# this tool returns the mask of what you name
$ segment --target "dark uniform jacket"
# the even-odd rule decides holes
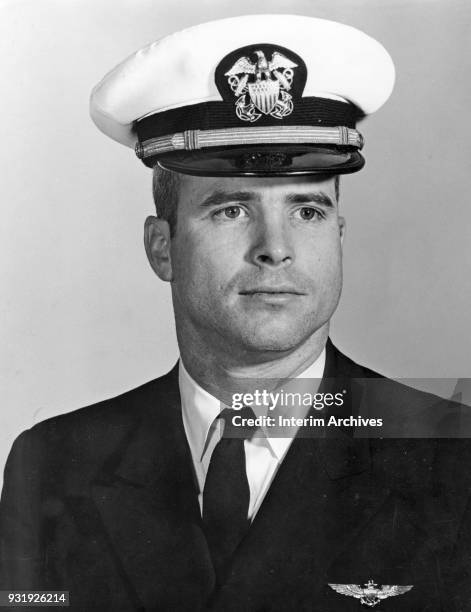
[[[224,582],[216,586],[212,563],[203,531],[190,452],[183,428],[176,367],[169,374],[111,400],[42,422],[19,436],[15,442],[6,467],[0,515],[1,550],[0,589],[68,590],[72,611],[190,611],[209,610],[260,612],[290,611],[343,612],[363,609],[359,599],[334,592],[329,583],[362,585],[370,579],[380,585],[414,585],[407,593],[382,600],[374,610],[401,612],[471,610],[471,518],[470,491],[471,453],[467,439],[357,439],[351,427],[339,428],[321,438],[295,438],[247,534],[238,547]],[[366,411],[364,381],[379,376],[351,361],[328,343],[325,380],[334,379],[336,387],[347,389],[351,400],[346,411],[355,413],[362,401]],[[430,396],[395,384],[393,395],[374,400],[407,422],[408,415],[430,409]],[[432,401],[432,422],[444,407]]]

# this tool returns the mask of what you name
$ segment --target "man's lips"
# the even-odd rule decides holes
[[[259,286],[239,291],[239,294],[244,295],[256,295],[260,294],[277,295],[289,294],[292,295],[305,295],[305,293],[300,291],[293,287],[289,286]]]
[[[238,293],[252,304],[257,304],[258,306],[281,307],[291,303],[297,300],[302,296],[307,294],[302,293],[298,290],[290,286],[257,286],[252,288],[243,290]]]

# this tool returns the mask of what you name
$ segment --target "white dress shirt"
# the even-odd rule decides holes
[[[183,422],[192,457],[199,488],[199,504],[202,512],[204,484],[212,453],[220,438],[220,428],[216,426],[216,419],[221,411],[221,402],[202,388],[189,374],[180,359],[179,366],[179,385],[181,397]],[[267,437],[254,437],[244,441],[247,474],[250,491],[250,500],[248,512],[248,518],[253,519],[261,504],[271,483],[293,440],[295,429],[289,438]],[[318,359],[296,378],[322,379],[324,371],[326,354],[324,349]],[[312,389],[313,394],[318,389]]]

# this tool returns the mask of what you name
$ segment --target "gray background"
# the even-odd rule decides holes
[[[341,180],[341,207],[348,224],[345,246],[345,282],[341,305],[333,321],[332,338],[352,358],[393,377],[450,378],[423,383],[445,394],[452,391],[458,377],[470,377],[470,258],[471,214],[469,205],[471,6],[468,0],[326,0],[320,1],[186,0],[5,0],[0,3],[1,218],[0,231],[0,308],[1,364],[0,467],[17,433],[38,421],[120,393],[167,371],[177,358],[169,287],[154,276],[146,260],[142,242],[143,220],[153,211],[150,171],[136,160],[132,151],[102,136],[88,119],[89,89],[113,66],[135,50],[172,31],[211,19],[253,12],[297,13],[338,20],[357,27],[380,40],[393,56],[397,70],[396,89],[386,106],[360,126],[366,140],[367,167],[360,173]]]

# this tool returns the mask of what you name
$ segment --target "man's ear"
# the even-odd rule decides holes
[[[144,233],[144,242],[147,256],[151,266],[154,271],[161,280],[169,282],[172,280],[172,269],[170,251],[170,228],[168,222],[154,216],[150,216],[145,220]]]
[[[343,242],[346,230],[346,221],[344,217],[339,215],[338,220],[338,224],[340,237],[341,245],[343,245]]]

